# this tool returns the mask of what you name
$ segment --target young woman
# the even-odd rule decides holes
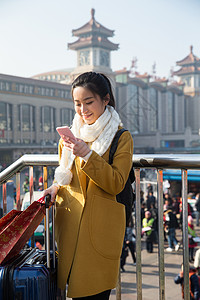
[[[63,136],[59,142],[59,150],[60,166],[56,169],[54,184],[43,193],[50,194],[53,201],[56,195],[56,237],[59,255],[58,260],[58,287],[64,290],[68,283],[68,297],[74,298],[105,299],[109,299],[110,292],[116,285],[125,230],[125,207],[116,201],[116,195],[123,189],[126,182],[132,165],[133,143],[131,135],[128,131],[124,132],[119,139],[118,146],[114,156],[113,164],[109,166],[109,150],[112,141],[121,124],[118,113],[114,110],[115,104],[110,82],[105,75],[93,72],[86,72],[76,78],[72,84],[72,95],[76,113],[71,128],[76,140]]]

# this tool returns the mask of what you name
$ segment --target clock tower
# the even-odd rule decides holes
[[[115,44],[108,40],[108,37],[114,37],[114,31],[107,28],[103,26],[95,20],[95,10],[91,8],[91,17],[90,21],[81,27],[77,29],[72,30],[72,35],[79,39],[72,43],[68,43],[68,47],[69,49],[77,51],[77,66],[71,74],[71,81],[78,75],[84,72],[91,71],[97,72],[101,72],[107,75],[112,79],[114,79],[114,73],[112,72],[110,58],[111,51],[118,49],[119,45]]]

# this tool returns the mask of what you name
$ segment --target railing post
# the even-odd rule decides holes
[[[20,210],[21,209],[20,196],[20,172],[17,172],[16,175],[16,204],[17,210]]]
[[[118,280],[116,288],[116,300],[121,300],[121,276],[120,267],[119,269]]]
[[[3,183],[3,215],[6,215],[7,211],[7,196],[6,187],[6,183],[7,182]]]
[[[159,267],[159,298],[160,300],[164,300],[165,298],[165,281],[164,262],[164,237],[163,218],[163,171],[160,169],[158,169],[157,172],[158,192],[158,229],[159,245],[158,249]]]
[[[141,212],[140,193],[140,170],[141,169],[137,168],[135,170],[136,184],[135,182],[136,194],[136,270],[137,290],[137,300],[142,300],[142,277],[141,258]]]
[[[187,197],[188,189],[187,174],[187,170],[182,169],[182,207],[183,219],[182,223],[183,245],[183,255],[184,279],[184,298],[185,300],[189,300],[190,298],[189,285],[189,256],[188,237],[188,201]]]
[[[48,180],[47,172],[47,168],[45,165],[43,168],[43,185],[44,189],[47,189],[47,178]]]
[[[43,186],[44,190],[47,189],[47,179],[48,177],[47,172],[47,168],[45,165],[43,168]],[[47,236],[46,235],[47,231],[45,230],[47,230],[46,225],[46,215],[44,219],[45,229],[44,242],[45,248],[46,250],[46,240]]]
[[[30,199],[30,204],[32,203],[34,199],[33,198],[33,166],[29,166],[29,183]],[[35,244],[35,240],[34,233],[31,238],[31,247],[34,248]]]
[[[33,201],[33,166],[29,166],[29,184],[30,198],[30,205]]]

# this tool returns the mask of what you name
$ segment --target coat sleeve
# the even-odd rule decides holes
[[[122,191],[128,178],[130,170],[132,166],[133,145],[133,141],[130,132],[126,131],[120,137],[118,142],[118,146],[113,158],[113,164],[111,165],[105,161],[105,159],[100,156],[94,151],[92,153],[88,161],[82,165],[81,169],[94,183],[106,192],[112,195],[116,195]]]

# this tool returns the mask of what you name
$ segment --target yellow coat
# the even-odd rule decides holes
[[[55,224],[56,238],[59,256],[58,261],[58,287],[64,290],[68,282],[68,297],[83,297],[99,293],[105,290],[112,289],[116,286],[119,269],[119,265],[123,242],[125,229],[125,207],[116,201],[116,196],[123,188],[127,180],[132,163],[133,145],[133,141],[130,134],[127,130],[120,137],[112,166],[108,164],[110,147],[102,157],[93,151],[87,162],[81,161],[79,157],[76,157],[72,168],[73,178],[70,185],[62,186],[59,191],[56,200],[56,217]],[[63,144],[61,139],[59,145],[59,157],[61,157]]]

